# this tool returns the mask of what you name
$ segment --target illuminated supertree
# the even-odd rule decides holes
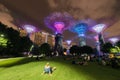
[[[85,46],[86,44],[86,34],[88,25],[85,23],[77,22],[71,29],[70,27],[70,31],[77,33],[79,37],[79,46]]]
[[[53,30],[56,34],[55,41],[55,45],[54,50],[56,53],[57,51],[60,56],[63,52],[62,42],[63,38],[62,33],[63,31],[68,29],[72,24],[73,23],[73,19],[72,16],[71,16],[67,13],[66,12],[62,13],[58,12],[54,12],[56,13],[53,13],[46,17],[44,21],[47,27]]]
[[[23,24],[25,25],[22,25],[22,29],[23,29],[27,32],[27,36],[34,42],[36,41],[36,36],[34,36],[34,37],[30,34],[38,32],[40,30],[38,28],[32,25],[27,24]]]
[[[37,32],[38,31],[36,27],[32,25],[26,24],[21,27],[26,31],[27,31],[27,34],[30,39],[31,37],[30,36],[33,32]],[[29,56],[30,54],[30,53],[34,47],[34,43],[33,46],[32,44],[28,53]]]
[[[107,27],[106,26],[105,24],[98,24],[94,26],[93,25],[92,30],[97,33],[97,36],[95,37],[96,41],[96,47],[98,52],[98,56],[102,55],[101,54],[100,47],[101,49],[101,47],[104,43],[104,39],[102,34],[103,30]]]
[[[72,40],[66,40],[67,44],[67,54],[69,54],[69,51]]]
[[[30,34],[37,31],[36,27],[32,25],[31,25],[26,24],[22,26],[23,29],[27,31],[28,34]]]

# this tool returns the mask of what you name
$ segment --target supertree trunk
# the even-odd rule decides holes
[[[55,40],[55,44],[54,51],[58,53],[58,55],[63,55],[63,48],[62,43],[63,39],[62,34],[58,33],[59,34],[56,34]]]
[[[83,35],[83,37],[79,37],[79,46],[81,47],[86,45],[86,39]]]

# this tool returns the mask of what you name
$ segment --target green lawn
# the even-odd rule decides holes
[[[12,58],[8,59],[0,60],[0,80],[120,80],[120,69],[112,69],[111,67],[105,66],[101,66],[93,62],[92,62],[85,66],[77,65],[75,65],[71,64],[71,61],[67,61],[60,59],[56,58],[52,59],[45,59],[38,61],[37,61],[33,58]],[[46,75],[41,75],[41,74],[43,71],[44,65],[48,62],[53,66],[57,67],[57,69],[53,72],[52,76],[45,74]]]

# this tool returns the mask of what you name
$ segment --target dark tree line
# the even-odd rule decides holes
[[[6,47],[0,46],[0,55],[3,56],[22,56],[22,53],[28,51],[30,47],[32,44],[32,43],[29,38],[28,36],[21,37],[19,34],[21,34],[16,30],[15,30],[12,28],[8,27],[8,26],[1,23],[0,24],[0,34],[4,35],[4,37],[8,40],[6,44]]]
[[[70,53],[73,54],[77,55],[86,54],[93,54],[94,53],[94,49],[91,47],[87,45],[82,47],[76,46],[78,45],[73,45],[70,49]]]
[[[97,55],[97,49],[95,48],[93,48],[87,45],[82,47],[75,45],[74,45],[70,48],[70,52],[71,54],[80,55],[85,53],[88,54],[93,54]],[[109,54],[110,52],[111,54],[111,49],[114,48],[116,48],[116,46],[120,48],[120,41],[116,42],[113,46],[113,44],[109,42],[107,42],[102,45],[101,46],[101,52]]]
[[[112,53],[111,50],[112,49],[116,49],[118,54],[120,51],[119,49],[119,52],[117,49],[119,48],[120,49],[120,41],[117,42],[113,44],[109,42],[106,42],[106,43],[102,45],[101,50],[103,53],[109,53],[107,54]]]
[[[101,51],[104,53],[110,53],[110,49],[114,47],[113,46],[110,42],[105,43],[103,46],[102,44]]]
[[[120,49],[120,39],[117,43],[116,41],[116,47],[117,45]]]
[[[52,50],[51,46],[47,43],[44,43],[39,46],[35,44],[34,45],[34,46],[31,52],[33,55],[37,55],[38,56],[42,54],[45,56],[51,56]]]

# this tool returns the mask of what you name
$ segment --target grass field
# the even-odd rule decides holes
[[[88,65],[84,66],[79,65],[75,65],[71,64],[71,61],[68,61],[56,58],[52,59],[45,59],[38,61],[33,58],[12,58],[8,59],[0,60],[0,80],[120,80],[120,69],[114,69],[110,67],[106,66],[101,66],[93,62],[88,63]],[[51,76],[47,74],[41,75],[41,74],[43,71],[44,66],[48,61],[52,67],[53,66],[57,67],[57,69],[53,72],[52,76]]]

